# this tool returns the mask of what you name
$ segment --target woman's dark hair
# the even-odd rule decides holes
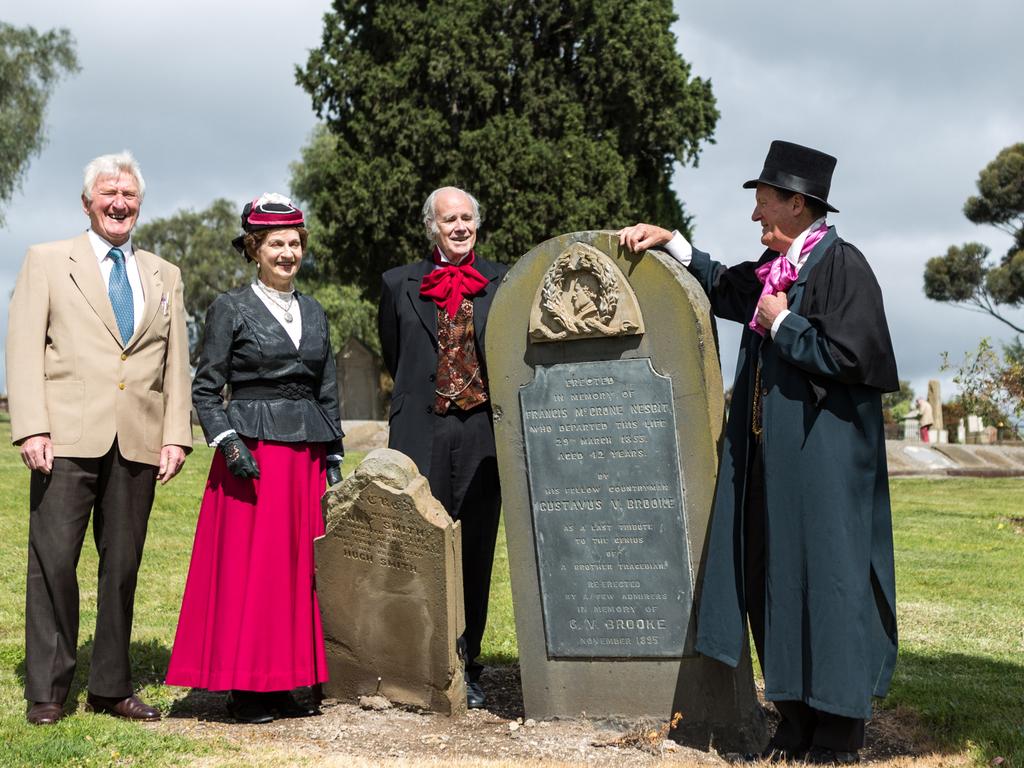
[[[296,227],[280,227],[257,230],[253,232],[249,232],[244,235],[243,242],[244,249],[247,259],[251,261],[256,261],[256,253],[265,240],[271,233],[285,229],[292,229],[296,230],[299,236],[303,252],[305,253],[307,246],[308,236],[308,232],[306,228],[302,226]]]

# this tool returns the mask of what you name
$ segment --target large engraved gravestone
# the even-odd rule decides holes
[[[670,379],[654,373],[648,358],[552,365],[535,369],[535,380],[521,390],[524,437],[548,653],[554,657],[658,657],[683,655],[693,594],[693,578],[689,559]]]
[[[350,700],[366,695],[382,695],[394,703],[428,709],[450,715],[465,713],[466,701],[463,661],[456,655],[456,640],[464,628],[460,528],[432,496],[427,482],[407,456],[386,448],[370,452],[352,475],[326,493],[323,501],[327,533],[315,543],[317,583],[330,679],[323,689],[328,696]]]
[[[676,711],[683,715],[676,737],[697,745],[744,751],[763,747],[766,723],[755,696],[749,657],[736,670],[698,655],[693,650],[705,543],[714,492],[723,419],[723,390],[713,323],[706,297],[697,282],[672,258],[654,251],[639,257],[620,249],[613,232],[583,232],[559,236],[536,247],[513,267],[497,295],[488,319],[487,352],[526,715],[533,718],[577,717],[669,720]]]

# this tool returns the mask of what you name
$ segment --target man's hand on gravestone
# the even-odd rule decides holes
[[[219,447],[225,458],[228,469],[235,476],[241,478],[258,478],[260,474],[259,468],[254,458],[249,450],[237,435],[231,435],[220,442]]]
[[[672,240],[673,233],[663,228],[654,225],[643,223],[638,223],[632,226],[621,229],[617,232],[620,246],[624,246],[634,252],[644,251],[651,248],[664,245]]]
[[[327,465],[326,474],[328,487],[334,486],[342,481],[341,462],[328,460]]]

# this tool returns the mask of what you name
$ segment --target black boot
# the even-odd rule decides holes
[[[859,754],[856,750],[850,751],[836,750],[829,748],[817,746],[813,746],[807,754],[805,758],[806,763],[817,765],[849,765],[858,763],[860,759]]]
[[[314,706],[306,706],[297,701],[290,691],[277,691],[263,694],[265,706],[279,716],[284,718],[307,717],[321,714],[319,709]]]
[[[254,724],[262,724],[272,722],[274,718],[264,701],[264,694],[256,692],[239,690],[234,690],[228,695],[227,704],[228,711],[239,723]]]

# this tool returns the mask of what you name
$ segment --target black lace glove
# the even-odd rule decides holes
[[[328,487],[334,486],[342,481],[341,462],[336,460],[327,460],[326,473]]]
[[[230,435],[222,440],[218,446],[225,458],[228,469],[235,476],[241,478],[258,478],[260,474],[259,468],[254,458],[249,450],[237,435]]]

